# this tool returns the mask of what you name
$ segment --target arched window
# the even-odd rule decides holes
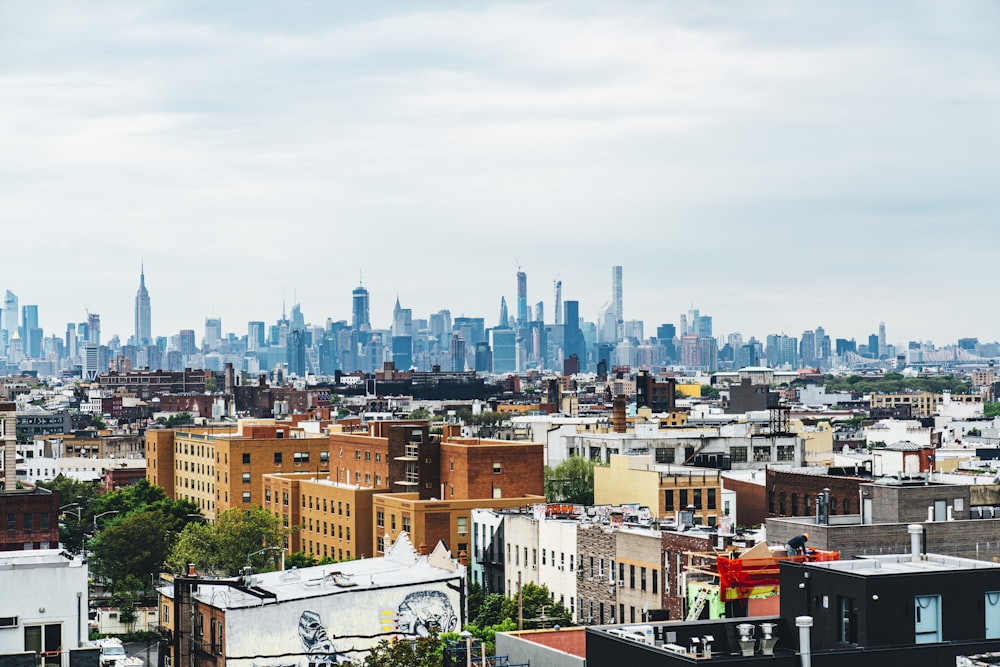
[[[799,499],[797,493],[791,493],[791,516],[799,516]]]
[[[785,492],[780,492],[778,497],[779,507],[779,516],[787,516],[786,505],[786,496]]]

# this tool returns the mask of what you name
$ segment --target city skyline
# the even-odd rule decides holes
[[[371,296],[362,276],[350,293],[348,310],[315,315],[298,300],[290,304],[283,298],[278,311],[264,314],[265,304],[248,319],[233,322],[218,314],[199,318],[174,330],[161,331],[151,328],[153,300],[146,286],[145,264],[141,264],[138,279],[140,285],[133,298],[133,333],[112,329],[102,313],[85,309],[85,317],[77,321],[67,321],[62,328],[47,329],[39,313],[47,311],[44,304],[27,303],[13,289],[7,289],[4,306],[16,305],[13,321],[20,324],[20,338],[32,329],[40,330],[45,337],[62,337],[68,327],[81,336],[80,343],[104,344],[116,335],[121,345],[131,344],[141,347],[152,344],[158,336],[170,340],[185,331],[193,331],[194,337],[187,345],[200,346],[205,338],[210,350],[225,335],[248,336],[253,340],[260,339],[274,323],[288,322],[294,328],[311,327],[324,328],[327,323],[341,321],[354,330],[390,332],[391,337],[416,334],[412,321],[421,320],[434,329],[433,319],[447,310],[451,318],[480,318],[487,329],[502,327],[504,317],[511,328],[521,329],[529,321],[521,321],[517,310],[508,309],[506,295],[500,295],[500,318],[490,317],[488,303],[477,313],[456,313],[446,305],[425,313],[403,305],[398,290],[388,316],[372,315]],[[543,322],[547,325],[560,324],[552,314],[558,303],[570,303],[580,320],[595,326],[596,342],[615,342],[627,339],[645,340],[659,336],[662,327],[673,328],[678,344],[687,333],[716,340],[720,349],[735,336],[743,344],[755,341],[762,346],[772,337],[788,337],[798,341],[800,336],[827,335],[831,344],[834,339],[852,340],[863,346],[875,339],[881,354],[889,344],[901,352],[909,342],[930,343],[937,347],[953,346],[961,339],[978,339],[980,343],[1000,343],[1000,337],[963,335],[949,340],[888,335],[886,321],[879,321],[865,333],[842,332],[835,322],[824,322],[797,330],[775,329],[758,332],[739,328],[723,329],[718,326],[718,313],[708,314],[705,309],[692,307],[654,321],[628,317],[628,311],[623,307],[628,281],[621,265],[610,266],[609,298],[592,318],[582,311],[579,300],[562,298],[562,281],[549,298],[525,307],[531,321],[538,312],[551,313]],[[519,268],[512,277],[516,295],[527,289],[528,274]],[[602,338],[602,317],[611,314],[612,336]],[[0,309],[0,329],[9,330],[9,309]],[[641,336],[628,328],[638,322]],[[293,317],[287,319],[290,305]]]
[[[126,338],[134,328],[135,267],[145,260],[155,333],[162,336],[221,316],[227,329],[280,312],[281,302],[300,302],[309,319],[350,319],[350,293],[363,269],[375,327],[388,327],[396,297],[419,318],[443,308],[493,321],[501,295],[517,313],[514,273],[520,265],[527,276],[527,307],[542,301],[552,321],[554,280],[590,321],[610,298],[607,266],[625,267],[624,319],[674,323],[691,305],[715,316],[715,329],[757,336],[816,328],[859,339],[885,320],[892,341],[999,337],[1000,314],[980,297],[992,278],[990,262],[972,259],[997,244],[1000,91],[995,84],[1000,40],[1000,7],[992,3],[668,5],[658,2],[351,6],[281,3],[135,5],[118,0],[6,4],[0,28],[0,78],[4,85],[0,197],[5,223],[5,287],[39,309],[39,325],[50,333],[100,312],[104,330]]]

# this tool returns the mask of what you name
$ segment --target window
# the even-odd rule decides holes
[[[664,491],[664,505],[665,511],[669,512],[673,512],[675,508],[674,501],[674,491],[669,489]]]
[[[319,459],[321,463],[325,463],[324,464],[329,462],[330,456],[329,451],[321,451],[319,455]]]
[[[496,474],[500,474],[501,472],[501,462],[493,462],[493,473]]]
[[[454,471],[454,462],[455,461],[451,460],[449,462],[449,471]]]
[[[852,644],[857,644],[857,634],[858,612],[853,598],[838,596],[838,637],[840,642]]]
[[[24,520],[23,528],[26,532],[34,529],[33,523],[33,513],[27,511],[24,515],[23,522]]]
[[[456,530],[458,535],[464,535],[468,534],[468,517],[457,517],[456,522]]]
[[[631,589],[635,589],[635,569],[636,571],[635,565],[629,565],[629,586]]]
[[[7,513],[7,530],[12,531],[16,530],[16,513]]]
[[[640,591],[647,591],[647,569],[644,567],[640,567]]]
[[[731,447],[730,452],[731,462],[736,463],[746,463],[748,454],[747,447],[742,446]]]
[[[274,464],[280,466],[282,463],[282,452],[274,452]]]
[[[309,463],[310,457],[308,450],[304,452],[294,452],[293,456],[294,462],[296,465]]]
[[[251,492],[243,492],[242,495],[242,502],[247,503],[251,502]]]
[[[251,481],[251,473],[247,472],[243,472],[245,473],[242,473],[242,482],[245,484],[249,484]]]
[[[409,517],[403,515],[402,520],[402,529],[408,533],[411,531],[411,522]]]
[[[268,503],[271,501],[271,489],[269,488],[265,488],[264,492],[265,498],[265,502]]]
[[[40,515],[40,529],[44,530],[48,530],[50,527],[50,516],[48,512],[41,512]]]
[[[360,450],[356,450],[355,455],[355,460],[361,461],[361,454]]]
[[[658,572],[655,568],[651,568],[652,578],[652,593],[657,595],[658,591]]]
[[[693,493],[694,501],[694,505],[696,509],[701,510],[703,507],[702,503],[703,489],[695,489]]]
[[[716,496],[717,490],[713,488],[707,489],[707,509],[712,510],[716,509],[717,501]]]
[[[546,565],[546,556],[547,550],[543,548],[541,554],[542,552],[542,557],[541,561],[542,565]]]
[[[396,530],[396,516],[395,514],[391,514],[390,516],[391,530],[394,531]]]
[[[679,491],[679,505],[682,510],[686,508],[688,504],[688,489],[683,489]]]
[[[251,462],[251,454],[249,453],[243,453],[242,456],[242,463],[245,465],[249,465]]]
[[[289,506],[289,494],[287,491],[283,492],[282,493],[282,503],[285,507]]]

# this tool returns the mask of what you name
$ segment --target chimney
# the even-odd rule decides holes
[[[4,469],[4,491],[9,493],[16,489],[16,403],[10,402],[0,403],[0,446],[2,450]]]
[[[625,396],[615,396],[613,399],[613,407],[612,420],[613,432],[618,433],[625,433],[627,430],[626,412],[627,400]]]

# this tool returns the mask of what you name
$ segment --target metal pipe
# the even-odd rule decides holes
[[[813,618],[810,616],[798,616],[796,619],[796,625],[799,629],[800,657],[801,667],[811,667],[811,628],[813,625]]]
[[[910,535],[911,543],[911,562],[919,562],[923,560],[921,546],[921,539],[923,532],[923,527],[919,524],[909,524],[907,530]]]

